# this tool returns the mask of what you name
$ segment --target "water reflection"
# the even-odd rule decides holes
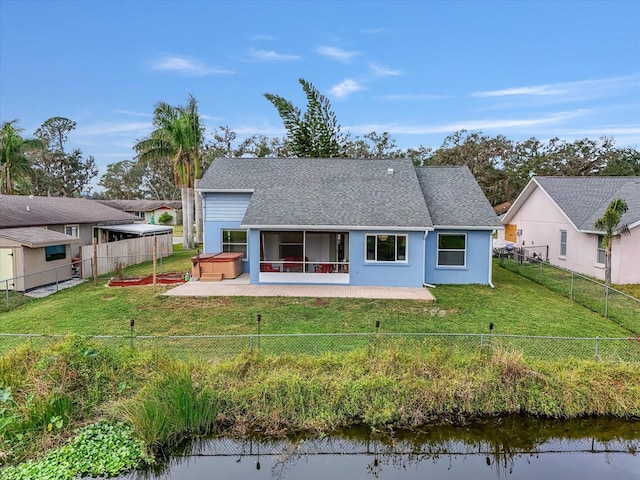
[[[480,421],[461,426],[440,425],[415,431],[373,432],[367,429],[350,429],[321,437],[292,437],[276,440],[253,438],[232,439],[224,438],[197,440],[184,445],[168,462],[156,466],[154,470],[133,473],[120,478],[134,480],[235,478],[240,479],[325,479],[329,477],[359,479],[475,478],[480,479],[520,478],[524,479],[545,478],[610,478],[640,480],[640,422],[603,418],[566,421],[562,422],[516,417]]]

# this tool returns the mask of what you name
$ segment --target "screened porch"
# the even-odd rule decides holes
[[[304,282],[329,281],[333,283],[348,283],[349,261],[349,232],[288,231],[262,231],[260,238],[260,281],[299,281]]]

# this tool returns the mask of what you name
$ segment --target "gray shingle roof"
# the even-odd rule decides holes
[[[84,198],[50,197],[7,195],[0,195],[0,228],[70,224],[112,224],[131,223],[140,220],[135,216]]]
[[[127,212],[149,212],[162,207],[166,207],[179,210],[183,207],[181,201],[177,200],[119,200],[116,199],[112,200],[93,200],[96,202]]]
[[[479,186],[470,170],[465,166],[429,166],[425,167],[416,167],[416,172],[430,212],[433,224],[437,226],[482,227],[500,228],[502,224]]]
[[[579,230],[595,231],[594,222],[603,215],[611,201],[618,197],[625,200],[628,206],[628,211],[621,219],[621,225],[632,225],[640,222],[640,177],[535,177],[535,181],[543,188]]]
[[[216,159],[200,182],[199,191],[254,191],[242,223],[255,226],[323,226],[429,228],[435,225],[454,226],[484,226],[495,228],[501,225],[472,175],[466,167],[437,167],[415,168],[409,159],[312,159],[290,158],[280,159]],[[388,169],[394,169],[390,175]]]
[[[12,228],[0,229],[0,237],[6,238],[28,246],[32,248],[42,246],[56,244],[65,244],[80,243],[82,239],[40,227],[21,227],[19,228]]]

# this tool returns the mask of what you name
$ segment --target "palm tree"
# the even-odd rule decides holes
[[[153,124],[155,129],[148,138],[138,141],[134,148],[138,154],[137,159],[143,162],[169,158],[173,161],[174,182],[180,188],[183,211],[183,244],[184,248],[194,248],[193,224],[194,200],[194,180],[200,176],[200,159],[204,136],[204,127],[201,123],[197,107],[197,102],[193,96],[189,94],[188,105],[175,107],[163,102],[157,103],[154,112]]]
[[[39,140],[33,139],[23,139],[20,135],[22,129],[16,126],[19,120],[12,120],[14,121],[4,122],[0,130],[0,193],[12,195],[18,190],[21,190],[20,185],[27,184],[33,173],[31,162],[26,153],[31,149],[39,148],[43,145]]]
[[[605,261],[605,281],[606,285],[610,285],[611,281],[611,256],[613,239],[616,234],[629,234],[629,229],[625,226],[618,228],[622,215],[627,212],[628,208],[627,203],[622,199],[616,197],[609,205],[603,216],[595,222],[594,227],[597,229],[605,232],[602,246],[606,248]]]

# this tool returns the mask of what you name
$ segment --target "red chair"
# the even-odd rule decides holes
[[[280,272],[280,267],[274,266],[270,263],[261,263],[260,270],[262,272]]]
[[[333,264],[328,264],[324,263],[326,264],[321,264],[316,266],[315,268],[315,272],[318,273],[333,273],[334,269],[334,268]]]

